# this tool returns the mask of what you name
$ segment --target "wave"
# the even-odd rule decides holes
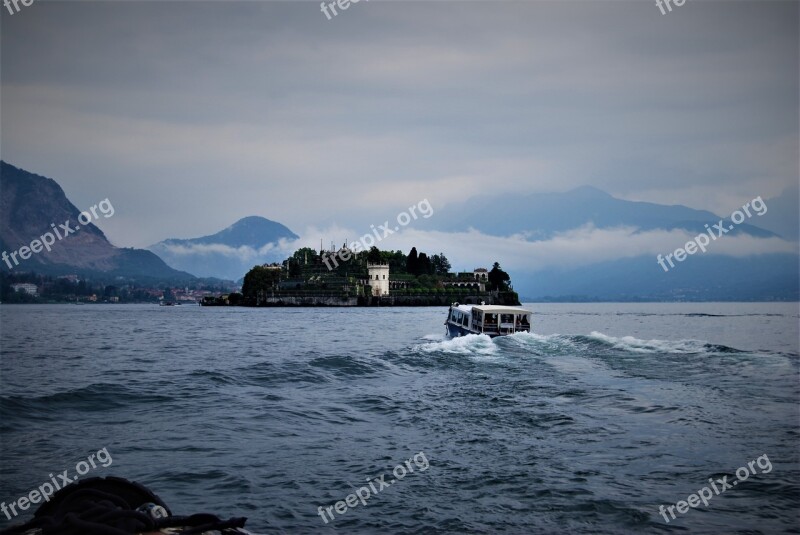
[[[82,387],[45,395],[33,396],[14,395],[10,396],[0,396],[0,416],[4,421],[32,419],[48,420],[59,417],[66,410],[85,412],[106,412],[132,406],[151,404],[168,404],[176,399],[171,393],[154,393],[148,390],[138,390],[118,384],[98,383]]]
[[[739,350],[727,346],[712,344],[706,341],[690,339],[683,339],[674,341],[654,339],[644,340],[630,336],[618,337],[609,336],[593,330],[587,338],[606,344],[614,348],[636,353],[657,353],[680,354],[717,353],[743,353]]]
[[[733,354],[746,352],[734,348],[693,339],[667,340],[654,339],[646,340],[630,336],[616,337],[593,331],[587,335],[580,335],[520,333],[492,339],[485,335],[471,335],[438,341],[431,341],[412,347],[414,352],[474,355],[494,355],[517,347],[535,355],[551,355],[583,353],[587,351],[611,351],[634,354],[677,354],[694,355]],[[430,340],[433,335],[428,335],[423,339]]]
[[[438,353],[468,355],[476,355],[489,356],[498,354],[499,348],[488,335],[471,335],[466,336],[425,343],[414,346],[412,349],[423,353]]]
[[[318,357],[310,361],[309,365],[332,373],[338,376],[364,376],[374,374],[376,370],[382,367],[376,361],[365,362],[355,357],[348,355],[336,355],[328,356]]]

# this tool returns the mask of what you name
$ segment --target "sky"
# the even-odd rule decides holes
[[[223,2],[37,1],[14,14],[0,14],[0,152],[5,162],[56,179],[79,210],[110,198],[116,214],[97,223],[116,245],[143,247],[167,238],[192,238],[217,232],[244,216],[259,215],[283,223],[310,243],[359,236],[425,198],[436,208],[488,193],[514,195],[566,190],[588,184],[625,199],[684,205],[726,215],[757,195],[767,199],[798,183],[799,147],[798,2],[689,0],[664,15],[652,1],[360,1],[328,20],[317,2]],[[413,222],[396,244],[463,242],[470,234],[446,237],[413,229]],[[493,242],[499,254],[520,249],[511,236],[506,243]],[[614,239],[633,247],[629,228]],[[591,243],[593,229],[585,229],[577,245]]]

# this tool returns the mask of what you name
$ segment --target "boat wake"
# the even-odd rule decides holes
[[[485,356],[498,354],[507,349],[523,349],[536,355],[580,354],[589,352],[596,353],[654,354],[689,355],[710,355],[747,353],[739,349],[695,339],[663,340],[656,339],[646,340],[631,336],[615,337],[593,330],[589,335],[579,335],[520,333],[492,339],[484,335],[469,335],[450,339],[443,336],[431,335],[424,336],[425,343],[414,346],[412,351],[430,354],[433,353],[475,355]]]
[[[448,338],[444,336],[428,335],[423,339],[428,340],[432,340],[425,343],[414,346],[413,350],[425,353],[435,353],[488,356],[497,354],[500,350],[488,335],[475,335],[471,334],[465,336],[453,338]]]
[[[672,341],[654,339],[650,340],[642,340],[631,336],[619,337],[609,336],[599,332],[593,331],[588,338],[621,350],[637,353],[660,353],[683,354],[716,353],[743,353],[743,351],[726,346],[713,344],[700,340],[687,339]]]

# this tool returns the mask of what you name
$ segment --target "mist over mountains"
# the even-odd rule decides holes
[[[147,248],[176,269],[188,271],[200,277],[214,277],[233,280],[241,279],[247,271],[255,265],[282,261],[289,253],[279,245],[291,240],[296,240],[298,236],[282,224],[257,216],[250,216],[241,219],[230,226],[214,234],[192,239],[166,239]]]
[[[514,286],[523,299],[560,301],[698,300],[796,300],[800,295],[798,244],[798,188],[791,188],[776,197],[755,202],[750,208],[751,216],[738,224],[725,216],[680,205],[665,205],[619,199],[591,186],[584,186],[567,192],[529,195],[475,198],[443,208],[427,224],[432,231],[457,232],[472,228],[482,234],[506,240],[508,250],[515,244],[529,252],[521,253],[512,268]],[[672,253],[696,235],[706,233],[720,220],[728,233],[708,246],[708,252],[689,257],[666,272],[657,264],[656,255]]]
[[[464,264],[486,265],[493,245],[501,252],[495,259],[511,268],[515,289],[527,300],[781,300],[798,298],[798,284],[797,227],[797,190],[788,190],[778,197],[753,203],[750,217],[736,225],[727,217],[679,205],[664,205],[618,199],[594,187],[585,186],[567,192],[516,196],[479,197],[441,208],[432,218],[415,220],[413,232],[406,238],[377,244],[384,248],[407,250],[413,245],[441,251]],[[171,265],[201,275],[236,277],[256,261],[279,261],[289,253],[297,236],[284,226],[262,218],[245,218],[220,233],[192,240],[166,240],[151,248]],[[688,238],[705,232],[721,220],[728,231],[724,240],[711,246],[706,254],[694,256],[665,273],[656,262],[656,253],[670,254],[675,248],[660,243],[685,243]],[[528,254],[521,246],[531,247]]]
[[[413,225],[376,244],[381,248],[408,251],[414,245],[420,250],[445,253],[457,269],[470,269],[497,261],[511,274],[513,286],[523,300],[615,301],[648,300],[797,300],[800,296],[800,274],[797,237],[798,216],[797,189],[791,189],[776,198],[763,200],[763,210],[736,225],[726,217],[682,206],[622,200],[587,185],[567,192],[512,196],[478,197],[438,209],[433,217],[415,220]],[[170,281],[205,276],[238,281],[253,265],[282,261],[296,249],[329,237],[322,230],[302,237],[280,223],[257,215],[243,218],[217,233],[195,238],[162,240],[145,250],[116,248],[93,223],[54,245],[53,250],[32,255],[23,268],[51,275],[84,272]],[[39,176],[2,162],[0,245],[6,251],[17,250],[50,229],[50,223],[77,219],[80,211],[70,203],[55,180]],[[666,273],[656,262],[656,254],[668,254],[721,220],[733,229],[711,244],[707,252],[691,256]]]
[[[780,195],[765,201],[769,208],[769,211],[758,219],[758,226],[773,232],[778,235],[790,240],[796,241],[800,240],[800,224],[798,221],[798,210],[800,210],[800,184],[795,184],[792,188],[788,188]]]
[[[490,235],[505,236],[522,233],[529,239],[535,240],[551,238],[558,233],[564,232],[590,224],[595,228],[633,227],[640,231],[661,230],[684,230],[694,233],[704,232],[706,223],[716,223],[723,218],[729,226],[729,219],[718,216],[708,211],[694,209],[680,205],[664,205],[648,202],[630,201],[616,198],[605,192],[591,186],[583,186],[567,192],[545,193],[516,196],[508,195],[473,198],[461,203],[450,205],[437,212],[437,217],[430,220],[429,228],[446,231],[460,231],[471,227]],[[774,237],[777,233],[755,226],[747,221],[734,227],[732,234],[742,233],[759,237]],[[767,203],[770,210],[774,201],[778,210],[787,203],[771,200]],[[783,228],[783,224],[776,224],[776,228]]]

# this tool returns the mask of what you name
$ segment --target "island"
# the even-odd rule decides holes
[[[491,269],[479,268],[464,272],[451,272],[451,265],[443,253],[429,255],[413,247],[407,255],[400,251],[383,251],[374,246],[368,251],[357,251],[345,244],[338,249],[318,250],[306,247],[298,250],[281,263],[254,266],[244,277],[242,291],[216,297],[207,296],[199,303],[204,306],[243,306],[258,307],[315,306],[445,306],[455,302],[467,304],[492,304],[516,306],[520,304],[518,296],[511,285],[509,276],[496,261]]]

